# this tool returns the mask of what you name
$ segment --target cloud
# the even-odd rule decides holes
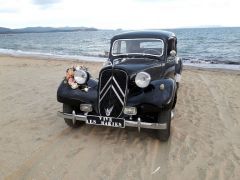
[[[182,0],[134,0],[132,1],[143,3],[162,3],[169,2],[180,1]]]
[[[13,8],[0,8],[0,13],[16,13],[17,11],[17,9]]]
[[[55,4],[57,4],[61,2],[61,0],[32,0],[33,4],[43,7],[47,7],[46,8],[51,6]]]
[[[170,28],[209,25],[234,26],[240,26],[240,21],[238,20],[240,16],[239,12],[240,0],[203,0],[199,1],[185,0],[107,0],[7,0],[0,0],[0,26],[15,28],[29,26],[52,26],[56,27],[65,26],[84,26],[95,27],[105,29],[114,29],[118,28],[129,29],[142,29],[165,28]]]

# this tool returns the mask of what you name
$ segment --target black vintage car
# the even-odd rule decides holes
[[[161,141],[167,141],[170,135],[170,127],[173,116],[173,112],[177,99],[177,94],[182,68],[182,61],[177,55],[177,39],[173,33],[165,31],[140,31],[138,32],[129,32],[114,36],[111,40],[109,57],[100,72],[98,81],[92,78],[86,68],[78,66],[68,69],[66,77],[61,83],[57,92],[57,100],[63,104],[63,111],[58,113],[59,116],[63,117],[68,126],[75,128],[79,127],[82,123],[124,128],[126,126],[137,127],[139,131],[142,128],[149,128],[154,130]]]

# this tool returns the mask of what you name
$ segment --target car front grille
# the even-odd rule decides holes
[[[126,94],[128,79],[127,73],[125,71],[117,69],[106,69],[108,70],[103,70],[100,75],[99,88],[99,112],[101,116],[118,117],[122,116],[123,109],[125,105],[126,99]]]

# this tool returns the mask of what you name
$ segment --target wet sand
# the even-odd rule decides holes
[[[158,141],[151,132],[147,131],[138,132],[136,128],[129,128],[123,129],[85,125],[78,129],[70,129],[61,118],[57,117],[56,112],[63,107],[56,99],[56,90],[65,73],[66,68],[76,63],[65,61],[44,60],[27,58],[6,57],[1,56],[0,62],[0,179],[134,179],[200,179],[239,179],[240,169],[240,72],[199,70],[190,68],[184,70],[176,107],[175,116],[172,122],[172,133],[168,142],[164,143]],[[81,62],[77,64],[84,64],[96,77],[102,63]]]

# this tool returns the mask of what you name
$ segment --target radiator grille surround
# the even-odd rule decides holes
[[[128,76],[126,72],[122,70],[118,69],[108,69],[101,71],[99,81],[99,97],[98,101],[99,105],[99,114],[102,116],[117,117],[121,117],[123,114],[123,109],[125,105],[126,101],[126,97],[128,81]]]

